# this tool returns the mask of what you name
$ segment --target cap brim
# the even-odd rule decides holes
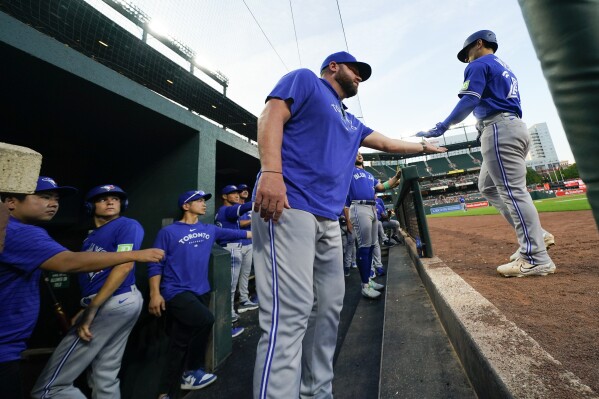
[[[63,187],[58,187],[35,191],[35,193],[45,192],[52,191],[56,192],[61,196],[68,196],[76,194],[78,191],[76,188],[68,186],[61,186]]]
[[[467,61],[465,61],[466,55],[467,57],[468,47],[470,46],[467,46],[461,50],[457,55],[458,60],[464,63],[467,63]]]
[[[370,65],[366,63],[360,62],[355,62],[354,64],[356,65],[360,74],[360,78],[361,78],[363,82],[369,79],[372,73],[372,69]]]

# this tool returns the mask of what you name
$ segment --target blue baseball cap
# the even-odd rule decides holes
[[[237,186],[240,192],[241,191],[247,191],[249,189],[248,185],[244,184],[241,184],[237,185]]]
[[[85,196],[86,201],[90,201],[99,196],[106,194],[114,194],[120,198],[126,200],[127,196],[126,192],[118,186],[109,184],[105,185],[93,187]]]
[[[325,59],[320,69],[321,73],[331,62],[335,62],[339,64],[345,64],[349,63],[354,64],[357,68],[363,83],[365,81],[371,76],[372,70],[370,65],[366,63],[358,61],[356,59],[354,56],[344,51],[341,51],[330,55]]]
[[[178,204],[180,208],[185,204],[190,202],[195,201],[201,198],[204,198],[204,200],[209,200],[212,196],[212,194],[208,193],[203,192],[205,191],[199,190],[190,190],[180,195],[178,200]]]
[[[234,192],[239,192],[243,191],[243,190],[234,185],[228,185],[224,187],[221,192],[223,195],[227,195]]]
[[[58,186],[54,179],[44,176],[39,176],[37,183],[36,190],[35,188],[35,193],[47,191],[55,191],[59,193],[59,195],[66,196],[75,194],[78,190],[76,188],[68,186]]]

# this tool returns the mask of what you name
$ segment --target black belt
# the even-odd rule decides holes
[[[376,202],[373,200],[353,200],[352,203],[366,205],[376,205]]]

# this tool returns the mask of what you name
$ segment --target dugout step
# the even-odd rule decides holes
[[[468,399],[477,397],[446,334],[409,254],[405,245],[390,247],[387,271],[387,284],[385,298],[384,322],[381,354],[379,398],[401,397],[405,399],[414,398],[453,398]]]

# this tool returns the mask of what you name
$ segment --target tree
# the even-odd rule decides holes
[[[537,184],[542,184],[543,180],[543,177],[537,172],[531,168],[527,168],[526,180],[526,184],[528,185]]]
[[[566,168],[562,169],[562,174],[564,177],[564,179],[572,179],[579,178],[579,174],[578,169],[576,163],[573,164]]]

